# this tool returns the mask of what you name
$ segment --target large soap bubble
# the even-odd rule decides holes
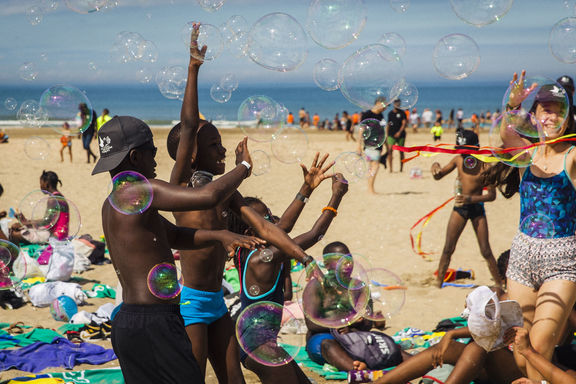
[[[338,81],[338,76],[340,65],[334,60],[326,58],[317,62],[314,67],[313,77],[315,82],[318,87],[327,91],[332,91],[338,89],[339,86]]]
[[[187,47],[190,47],[191,40],[191,34],[194,24],[200,24],[197,42],[198,48],[202,48],[205,44],[207,48],[203,59],[206,61],[211,61],[218,57],[224,48],[224,40],[220,29],[210,24],[205,24],[192,21],[186,24],[181,31],[181,36],[183,41]],[[193,49],[192,56],[199,60],[203,58],[196,54]]]
[[[369,164],[366,158],[362,155],[355,152],[343,152],[335,158],[334,172],[343,174],[344,178],[350,183],[356,182],[362,179],[368,178],[370,174],[369,169]]]
[[[233,15],[222,25],[221,30],[225,39],[227,40],[227,43],[231,43],[231,42],[240,38],[249,32],[250,28],[249,24],[243,16],[239,15]]]
[[[268,96],[260,95],[247,97],[238,108],[238,124],[248,138],[255,141],[264,142],[268,142],[272,140],[274,135],[281,127],[283,121],[281,110],[278,103]]]
[[[29,99],[31,100],[25,100],[20,106],[17,112],[17,118],[20,123],[26,127],[39,127],[43,124],[45,116],[44,111],[40,108],[39,103],[35,100]]]
[[[50,154],[50,147],[48,143],[44,138],[37,136],[32,136],[27,138],[24,147],[24,152],[27,157],[32,160],[44,160],[48,158]]]
[[[271,145],[271,149],[272,153],[277,160],[283,163],[288,164],[302,162],[307,151],[308,147],[308,140],[306,132],[298,126],[286,126],[273,135],[273,139]]]
[[[538,148],[537,145],[527,149],[521,149],[544,139],[540,137],[543,128],[534,120],[533,114],[521,111],[504,111],[494,122],[489,133],[489,144],[492,149],[493,156],[505,164],[509,166],[521,168],[530,166]],[[513,151],[512,148],[519,148]]]
[[[568,17],[561,20],[554,25],[550,33],[549,40],[549,47],[553,56],[560,62],[571,64],[576,63],[576,17]]]
[[[459,18],[468,23],[479,27],[499,21],[509,11],[513,4],[514,0],[450,0],[451,5],[454,12]]]
[[[401,57],[403,57],[405,53],[406,49],[406,43],[404,38],[400,34],[393,32],[389,32],[382,35],[378,41],[378,43],[389,47],[395,50],[397,54]]]
[[[406,81],[406,80],[402,80],[397,82],[393,88],[392,92],[401,103],[400,108],[405,110],[410,109],[415,106],[418,100],[419,95],[419,91],[413,84]]]
[[[450,34],[441,38],[437,43],[434,49],[433,56],[433,62],[435,70],[442,76],[449,79],[458,80],[466,78],[477,69],[480,62],[480,55],[479,48],[475,41],[469,36],[462,34]]]
[[[68,123],[72,135],[84,132],[91,125],[92,119],[92,106],[90,101],[86,95],[79,89],[73,86],[65,85],[56,85],[45,90],[40,97],[39,106],[44,111],[46,118],[45,125],[49,126],[61,134],[63,131],[63,123]],[[86,106],[81,110],[80,105]]]
[[[370,301],[366,308],[366,312],[363,317],[375,321],[379,321],[386,320],[401,310],[405,302],[406,296],[406,287],[402,280],[394,273],[384,268],[374,268],[366,271],[369,278],[368,286],[370,291]]]
[[[233,92],[234,91],[238,88],[238,80],[235,74],[231,73],[227,73],[221,77],[219,82],[219,86],[223,89],[227,91]]]
[[[325,48],[332,49],[337,49],[342,48],[350,44],[358,38],[366,23],[366,17],[363,0],[313,0],[308,8],[307,29],[312,39],[319,45]]]
[[[248,55],[254,62],[268,69],[284,72],[293,70],[300,66],[306,58],[308,53],[307,46],[307,39],[306,34],[302,27],[296,19],[289,15],[284,13],[271,13],[260,18],[252,27],[248,35]]]
[[[372,44],[360,49],[346,59],[339,72],[339,81],[342,94],[352,103],[364,109],[369,109],[373,106],[377,99],[382,99],[382,102],[388,103],[397,96],[391,93],[394,86],[397,82],[403,78],[404,72],[402,61],[393,49],[380,44]]]
[[[223,87],[218,84],[214,84],[210,89],[210,95],[212,99],[213,100],[219,103],[225,103],[229,101],[231,97],[231,91],[223,88]]]
[[[64,0],[67,7],[71,10],[78,13],[84,14],[96,12],[105,7],[109,0]]]
[[[187,78],[187,70],[182,66],[175,65],[177,66],[165,67],[158,71],[155,77],[155,80],[159,90],[163,96],[169,99],[177,99],[181,100],[183,99]]]

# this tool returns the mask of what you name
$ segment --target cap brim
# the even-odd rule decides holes
[[[130,149],[127,149],[122,151],[115,153],[106,157],[100,157],[93,170],[92,175],[113,170],[124,160],[125,156],[129,153]]]

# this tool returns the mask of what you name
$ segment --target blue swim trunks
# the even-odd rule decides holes
[[[306,350],[311,360],[317,364],[324,365],[326,362],[321,352],[321,345],[324,340],[334,340],[335,338],[329,333],[317,333],[310,337],[306,345]]]
[[[216,292],[210,292],[197,290],[184,286],[181,293],[180,304],[180,311],[184,321],[184,325],[186,326],[199,323],[210,324],[219,319],[227,313],[228,309],[224,301],[223,290]]]

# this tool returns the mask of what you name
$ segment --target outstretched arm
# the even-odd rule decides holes
[[[205,46],[199,49],[197,41],[200,24],[195,23],[192,30],[190,48],[190,58],[187,81],[181,111],[181,121],[180,138],[176,156],[176,162],[173,168],[170,179],[170,183],[179,185],[187,182],[190,175],[190,166],[192,159],[196,154],[196,137],[200,122],[199,115],[197,83],[199,70],[203,60],[207,47]]]
[[[331,174],[327,174],[328,170],[335,164],[331,162],[324,166],[329,155],[325,153],[319,161],[320,152],[317,152],[309,170],[304,164],[299,164],[302,168],[304,177],[304,182],[292,203],[288,207],[281,217],[279,222],[276,225],[287,233],[290,233],[295,223],[299,217],[307,201],[311,194],[318,186],[322,181],[332,176]]]
[[[442,167],[441,166],[438,162],[434,162],[431,167],[431,172],[435,180],[439,180],[445,176],[450,173],[457,167],[456,158],[455,156],[446,166]]]

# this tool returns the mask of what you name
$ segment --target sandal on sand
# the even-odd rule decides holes
[[[23,334],[24,332],[24,328],[23,330],[24,324],[22,321],[11,324],[6,331],[11,334]]]
[[[68,340],[73,343],[78,344],[80,344],[84,342],[80,335],[80,332],[76,331],[68,330],[70,331],[66,331],[65,334]]]

